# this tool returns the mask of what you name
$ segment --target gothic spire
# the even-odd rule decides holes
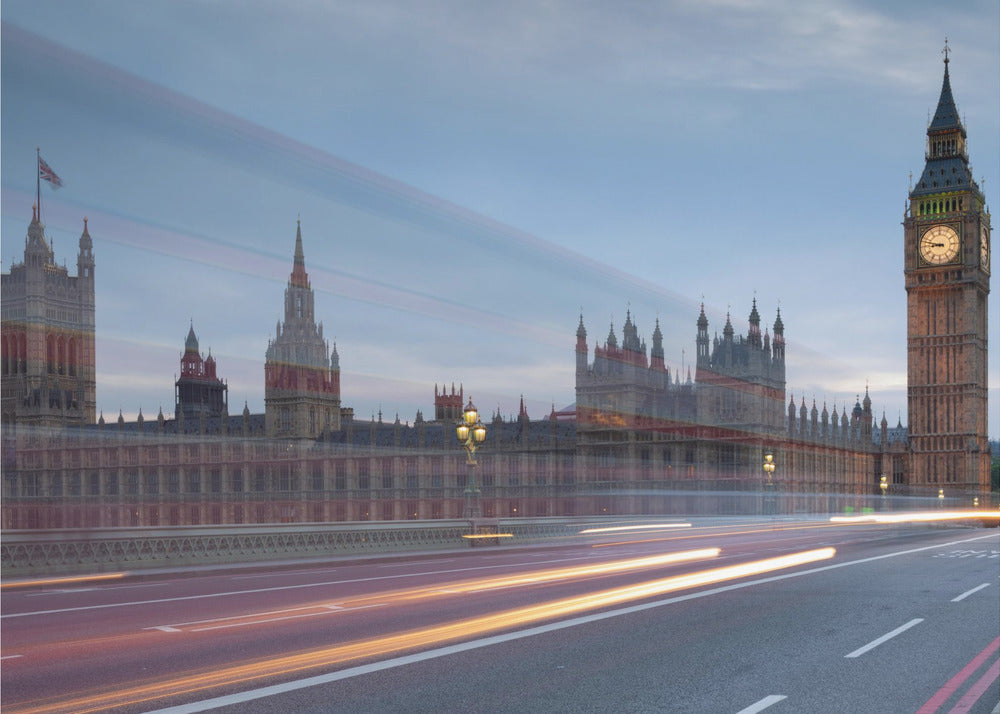
[[[185,353],[191,353],[198,354],[199,350],[199,344],[193,329],[193,320],[190,326],[188,335],[185,342]]]
[[[940,96],[933,118],[927,128],[927,145],[925,166],[920,178],[910,192],[910,198],[942,193],[971,190],[978,193],[978,188],[970,170],[966,142],[967,134],[958,112],[950,85],[949,64],[949,49],[946,43],[942,86]],[[941,213],[955,210],[949,202],[934,203],[934,212]]]
[[[748,337],[749,344],[754,347],[760,348],[762,345],[762,341],[760,329],[760,317],[756,303],[756,297],[753,297],[752,308],[749,318],[750,327]]]
[[[297,222],[297,230],[291,279],[292,284],[301,287],[309,287],[308,276],[305,269],[304,254],[302,245],[301,226],[300,218]]]
[[[928,129],[930,131],[937,131],[945,129],[960,129],[965,134],[952,93],[948,68],[950,51],[946,39],[944,51],[944,73],[939,101],[933,118]]]
[[[658,316],[656,319],[654,331],[652,337],[652,345],[651,356],[655,358],[659,358],[662,360],[664,356],[662,341],[663,338]]]

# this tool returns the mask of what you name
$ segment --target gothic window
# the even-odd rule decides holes
[[[230,474],[231,491],[235,493],[241,493],[244,489],[242,469],[237,468]]]
[[[288,465],[284,465],[279,469],[278,490],[285,492],[292,491],[292,476],[290,472],[291,470]]]
[[[22,479],[21,484],[22,490],[21,497],[37,497],[39,494],[38,476],[34,475],[25,475]]]

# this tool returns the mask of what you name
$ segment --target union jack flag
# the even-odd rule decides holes
[[[54,188],[58,188],[62,186],[62,182],[60,178],[43,159],[39,155],[38,160],[38,167],[40,179],[48,181]]]

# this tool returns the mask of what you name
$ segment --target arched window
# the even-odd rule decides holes
[[[57,352],[58,374],[62,375],[66,373],[66,342],[64,337],[60,336],[57,341]]]
[[[77,342],[75,338],[71,338],[68,345],[69,375],[76,376],[77,372],[76,366],[77,364]]]

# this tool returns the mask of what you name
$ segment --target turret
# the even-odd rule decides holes
[[[781,318],[779,306],[773,328],[773,335],[772,352],[774,360],[783,362],[785,357],[785,347],[784,326]]]
[[[658,317],[657,317],[652,338],[651,361],[650,367],[655,371],[667,372],[664,359],[663,343],[662,345],[663,338]]]
[[[588,349],[586,340],[587,336],[587,332],[584,325],[581,311],[579,323],[576,335],[577,339],[576,344],[576,373],[578,377],[585,375],[587,370],[588,354]]]
[[[762,337],[760,327],[760,317],[756,303],[756,299],[754,296],[752,304],[752,309],[749,318],[749,328],[747,340],[751,348],[762,349]]]
[[[699,316],[697,320],[697,335],[696,339],[697,353],[697,366],[702,367],[707,367],[709,360],[709,346],[708,321],[705,312],[704,303],[702,302]]]
[[[79,240],[78,266],[78,278],[87,280],[93,283],[95,262],[93,252],[93,243],[88,231],[87,219],[85,216],[84,221],[84,228]]]

